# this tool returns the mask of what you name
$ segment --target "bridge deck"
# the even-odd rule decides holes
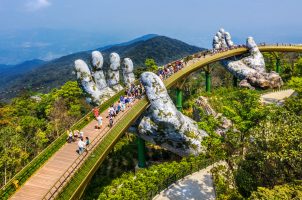
[[[61,177],[67,169],[71,167],[74,162],[80,155],[75,151],[78,149],[77,142],[67,143],[52,156],[33,176],[29,178],[25,184],[18,190],[16,192],[10,199],[17,200],[40,200],[46,195],[48,191]],[[103,125],[102,129],[96,129],[94,128],[98,121],[94,120],[82,129],[84,133],[84,137],[88,136],[91,142],[98,136],[106,134],[108,129],[108,120],[106,117],[109,111],[105,110],[101,115],[103,118]],[[114,120],[115,123],[118,120],[130,110],[128,107],[125,112],[121,112]]]

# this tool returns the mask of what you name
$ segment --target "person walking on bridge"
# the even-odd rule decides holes
[[[93,109],[94,116],[96,119],[99,115],[99,109],[100,108],[96,107]]]
[[[113,118],[114,117],[110,116],[109,123],[109,124],[110,129],[113,125]]]
[[[90,140],[89,137],[86,137],[85,146],[85,151],[88,152],[88,148],[90,144]]]
[[[102,119],[101,115],[100,115],[96,118],[98,123],[97,129],[101,129],[102,128],[102,124],[103,118]]]
[[[78,153],[81,155],[83,153],[85,146],[85,141],[84,143],[83,138],[81,138],[78,143]]]

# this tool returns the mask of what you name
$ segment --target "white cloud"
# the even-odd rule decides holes
[[[26,5],[27,10],[32,11],[36,11],[47,7],[51,5],[51,2],[48,0],[31,0],[27,2]]]

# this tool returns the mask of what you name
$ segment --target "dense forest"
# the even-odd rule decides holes
[[[204,73],[197,72],[189,76],[184,83],[184,113],[198,121],[199,127],[207,131],[211,135],[202,142],[207,149],[206,153],[196,157],[182,159],[156,146],[147,143],[149,168],[135,172],[136,157],[137,153],[135,136],[129,132],[123,137],[94,176],[84,195],[85,199],[105,198],[124,199],[123,195],[129,195],[129,199],[137,199],[138,195],[147,197],[151,193],[157,189],[157,185],[164,185],[167,177],[177,177],[181,170],[192,168],[197,163],[210,163],[217,160],[223,160],[227,161],[227,166],[218,166],[213,169],[215,186],[218,199],[270,199],[280,194],[280,199],[301,199],[302,161],[301,157],[302,149],[302,97],[302,58],[297,54],[279,54],[282,62],[282,76],[285,82],[285,87],[293,88],[298,94],[286,100],[283,106],[269,105],[263,105],[259,102],[259,98],[263,91],[242,89],[232,87],[232,77],[217,63],[211,65],[213,90],[210,94],[204,92]],[[28,91],[21,94],[9,103],[0,103],[0,171],[1,185],[3,185],[49,144],[86,113],[92,109],[85,101],[83,94],[75,81],[70,81],[46,94],[39,94]],[[195,102],[200,95],[208,97],[210,103],[215,110],[232,121],[234,127],[223,135],[219,135],[215,131],[219,124],[218,120],[205,114],[202,108],[198,107]],[[264,54],[268,69],[273,70],[275,66],[275,57],[271,54]],[[174,92],[171,88],[170,94],[174,99]],[[146,64],[145,70],[154,64]]]
[[[49,144],[61,134],[84,114],[88,112],[91,108],[85,101],[83,97],[82,91],[78,86],[77,82],[68,82],[58,89],[53,89],[50,93],[35,95],[29,92],[24,93],[19,97],[13,99],[11,103],[7,104],[3,103],[0,106],[0,167],[1,185],[5,184],[17,172]]]

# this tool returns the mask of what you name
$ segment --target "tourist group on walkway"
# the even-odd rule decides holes
[[[130,88],[126,89],[125,94],[121,96],[120,97],[117,103],[111,105],[108,109],[108,114],[106,117],[108,120],[108,127],[110,128],[112,127],[114,123],[114,119],[118,116],[119,113],[123,112],[134,104],[135,99],[140,99],[142,96],[144,92],[142,85],[137,85],[131,84]],[[88,147],[90,143],[89,137],[85,137],[85,141],[84,138],[84,132],[82,131],[77,130],[71,131],[73,130],[67,130],[67,136],[68,134],[67,141],[68,143],[77,142],[78,147],[77,152],[81,155],[84,151],[88,152]],[[97,122],[96,126],[95,124],[95,129],[102,129],[103,127],[103,118],[99,112],[99,108],[95,107],[92,111],[95,119]]]
[[[163,80],[168,78],[169,77],[173,74],[180,70],[184,67],[184,65],[182,61],[176,61],[174,62],[169,64],[163,67],[160,67],[158,71],[157,70],[157,75]]]

